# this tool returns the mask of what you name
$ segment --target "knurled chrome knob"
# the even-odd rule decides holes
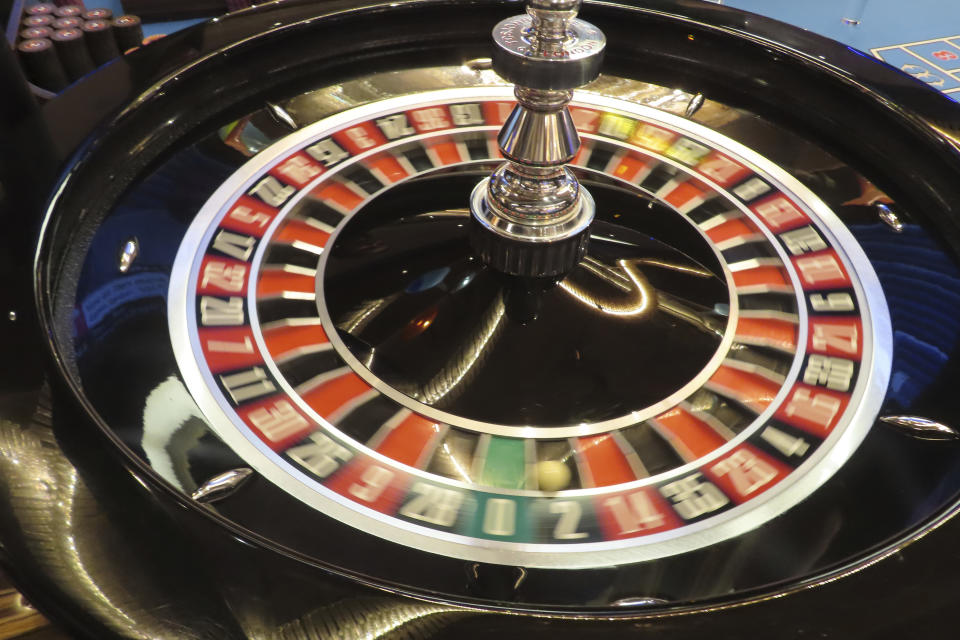
[[[488,182],[484,181],[477,185],[471,196],[471,210],[483,215],[474,214],[470,231],[470,245],[484,263],[501,272],[524,277],[553,277],[566,273],[584,257],[589,239],[589,226],[593,219],[595,207],[592,197],[585,189],[580,188],[573,208],[561,217],[542,220],[542,224],[533,224],[528,220],[520,220],[495,206],[496,200],[490,197],[487,192]]]
[[[599,75],[605,46],[605,37],[598,28],[582,20],[574,18],[580,6],[580,0],[531,0],[527,6],[527,14],[504,19],[493,29],[494,51],[492,58],[494,70],[507,80],[517,85],[534,89],[567,90],[582,86],[594,80]]]

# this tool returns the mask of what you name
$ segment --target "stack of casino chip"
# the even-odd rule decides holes
[[[69,82],[64,69],[51,39],[45,38],[34,38],[21,41],[17,46],[21,63],[30,81],[36,85],[54,92],[58,92],[67,86]]]
[[[87,48],[83,30],[79,28],[70,28],[56,30],[51,38],[54,44],[62,64],[70,80],[75,81],[93,70],[95,65]]]
[[[112,24],[117,44],[121,52],[125,52],[133,48],[139,47],[143,40],[143,33],[141,20],[138,16],[132,15],[123,15],[113,19]]]
[[[38,86],[56,92],[62,90],[65,86],[130,49],[140,46],[143,39],[142,23],[137,16],[126,15],[113,19],[113,12],[107,8],[85,9],[83,5],[75,0],[58,1],[54,3],[36,3],[24,8],[19,35],[21,40],[17,48],[25,70],[30,80]]]
[[[54,13],[56,6],[51,3],[37,3],[24,8],[21,22],[20,39],[17,49],[21,63],[28,77],[34,84],[53,91],[59,91],[69,83],[51,40],[54,31],[53,22],[58,18]]]
[[[95,19],[84,22],[81,28],[84,33],[88,50],[94,62],[98,65],[103,65],[120,54],[111,23],[105,19]]]

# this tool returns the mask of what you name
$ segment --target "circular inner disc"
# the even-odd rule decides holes
[[[699,377],[709,376],[708,366],[721,347],[732,301],[722,267],[700,232],[662,204],[640,193],[595,181],[589,187],[598,201],[598,220],[594,223],[588,256],[567,275],[552,279],[519,278],[490,269],[474,256],[466,239],[470,213],[458,207],[480,171],[415,180],[373,200],[343,228],[325,259],[318,303],[327,313],[343,344],[381,383],[403,393],[417,411],[426,406],[474,422],[519,427],[589,425],[627,416],[659,403]],[[629,216],[630,226],[617,221],[623,212],[645,210],[646,216]],[[663,226],[665,216],[676,222]]]

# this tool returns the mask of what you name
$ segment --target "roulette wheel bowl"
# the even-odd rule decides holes
[[[471,95],[502,99],[502,84],[465,65],[489,53],[489,26],[517,11],[514,3],[419,1],[387,4],[293,3],[247,11],[153,45],[103,70],[49,106],[47,114],[59,150],[77,148],[54,190],[44,218],[36,261],[37,340],[47,342],[44,361],[51,375],[23,396],[24,411],[10,412],[21,454],[51,476],[38,486],[7,464],[5,480],[14,491],[3,536],[6,561],[33,600],[73,626],[135,637],[146,629],[167,638],[177,623],[204,637],[281,637],[324,620],[347,625],[329,602],[363,611],[391,612],[424,638],[474,627],[473,634],[524,628],[533,633],[622,632],[698,635],[717,620],[719,638],[753,622],[772,628],[781,614],[795,625],[848,630],[836,608],[821,621],[802,621],[801,608],[836,593],[864,602],[871,570],[848,576],[875,563],[896,576],[902,546],[946,521],[956,507],[955,445],[948,440],[933,442],[869,420],[860,446],[830,468],[809,497],[753,527],[702,546],[653,553],[649,559],[586,561],[576,569],[545,567],[538,561],[496,562],[496,551],[475,558],[463,550],[424,551],[369,535],[317,512],[257,473],[208,505],[191,498],[180,467],[168,473],[139,426],[116,416],[143,416],[143,401],[167,374],[142,363],[154,350],[124,326],[163,338],[167,295],[143,278],[152,295],[124,294],[138,310],[117,312],[110,330],[83,345],[76,312],[81,292],[100,265],[133,264],[172,264],[174,255],[150,256],[151,244],[186,251],[201,244],[195,233],[187,243],[143,234],[153,226],[111,228],[118,202],[127,207],[133,192],[158,197],[148,178],[230,123],[256,112],[275,115],[263,149],[295,149],[283,140],[310,126],[312,112],[336,117],[340,99],[375,116],[422,104],[457,104]],[[579,104],[612,108],[603,96],[638,101],[631,111],[652,119],[635,79],[669,89],[650,93],[674,113],[663,117],[680,131],[700,132],[696,111],[683,126],[681,118],[696,93],[707,97],[700,116],[737,115],[720,124],[725,152],[747,146],[775,166],[784,166],[814,198],[827,201],[855,226],[877,213],[829,181],[847,167],[883,192],[902,219],[921,228],[947,262],[955,261],[958,158],[951,137],[958,114],[949,100],[834,43],[722,7],[666,3],[643,8],[600,2],[586,5],[582,14],[607,34],[606,74]],[[956,364],[946,363],[924,391],[908,399],[881,396],[867,413],[916,415],[948,424],[957,407],[944,388]],[[176,236],[248,156],[227,152],[229,162],[200,164],[211,177],[161,187],[184,195],[163,206],[181,208],[170,227]],[[197,482],[247,465],[202,429],[185,439],[203,455],[186,458]],[[61,488],[72,487],[75,502],[64,508],[84,523],[72,533],[72,520],[44,519],[24,508],[40,504],[55,514]],[[887,294],[895,331],[922,315]],[[178,618],[168,625],[148,616],[152,603],[173,603]],[[88,121],[72,131],[56,131],[57,115],[73,111]],[[920,577],[901,596],[915,602],[931,570],[912,567]],[[131,380],[117,383],[90,355],[106,345],[108,369]],[[295,99],[318,87],[348,87],[318,96],[310,109]],[[33,540],[79,539],[44,556]],[[116,576],[117,557],[153,580]],[[468,88],[453,98],[436,96],[452,78]],[[95,87],[103,91],[96,109],[76,109]],[[132,601],[116,603],[117,584],[129,590]],[[868,258],[879,264],[889,258],[873,249]],[[185,182],[192,169],[171,174]],[[932,554],[922,541],[916,555]],[[322,545],[310,531],[324,531]]]

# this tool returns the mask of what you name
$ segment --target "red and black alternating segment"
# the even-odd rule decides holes
[[[353,223],[376,213],[379,194],[394,196],[414,185],[406,179],[498,158],[495,134],[513,105],[502,97],[387,110],[313,137],[261,166],[231,201],[224,204],[195,273],[194,318],[205,363],[242,429],[331,491],[376,511],[442,532],[522,543],[575,543],[643,537],[715,517],[765,494],[813,456],[844,418],[858,378],[865,336],[854,286],[828,232],[797,200],[754,168],[690,133],[592,106],[574,105],[570,111],[585,143],[571,164],[586,172],[631,186],[661,204],[663,216],[678,217],[720,265],[729,286],[721,304],[704,307],[704,328],[733,338],[683,398],[612,428],[568,437],[528,436],[469,426],[456,411],[448,421],[435,410],[404,404],[349,363],[342,346],[355,337],[345,325],[371,323],[391,301],[367,295],[355,311],[325,325],[319,307],[331,309],[330,289],[317,301],[318,284]],[[427,313],[404,325],[405,337],[433,326],[438,318]],[[462,286],[464,278],[437,277],[437,290]],[[416,277],[403,288],[417,293],[429,287]],[[366,233],[370,246],[384,253],[374,234]],[[649,278],[665,266],[650,265]],[[642,215],[626,206],[623,215]]]

